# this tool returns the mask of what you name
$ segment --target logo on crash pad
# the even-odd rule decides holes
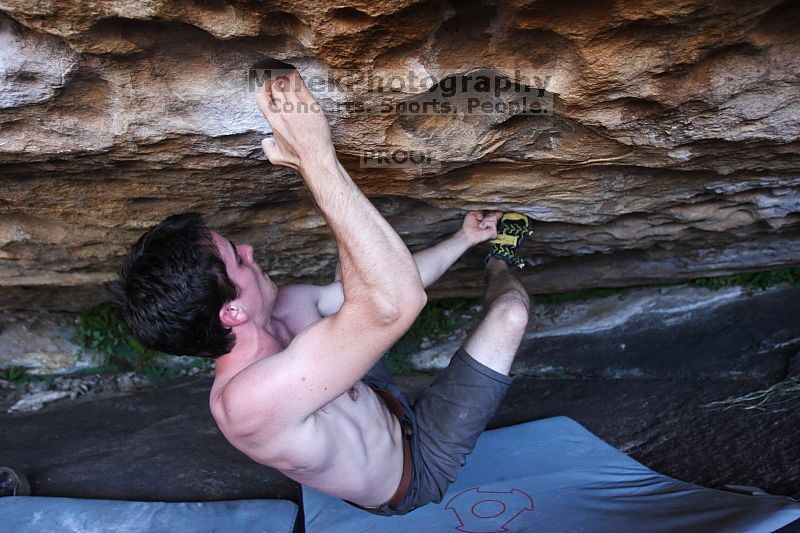
[[[515,488],[509,491],[483,491],[478,487],[463,491],[456,495],[447,502],[445,509],[453,511],[460,524],[454,529],[466,533],[503,533],[508,531],[507,526],[520,515],[527,511],[532,511],[534,507],[533,499],[525,492]]]

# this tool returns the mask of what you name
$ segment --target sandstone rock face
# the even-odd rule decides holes
[[[258,258],[279,282],[327,280],[332,276],[336,247],[295,172],[268,165],[258,144],[268,127],[253,102],[253,68],[268,58],[294,65],[306,77],[330,75],[341,83],[311,87],[329,115],[339,156],[359,185],[414,249],[429,245],[458,227],[464,209],[480,208],[524,211],[539,222],[525,253],[537,265],[524,273],[531,292],[642,284],[800,263],[800,44],[796,31],[800,8],[796,2],[659,1],[469,2],[397,0],[351,2],[348,6],[322,1],[89,1],[84,2],[0,0],[0,307],[72,309],[102,299],[101,283],[113,276],[123,254],[143,230],[176,211],[199,210],[225,234],[255,244]],[[549,106],[540,114],[503,110],[486,113],[413,113],[410,108],[476,71],[537,91]],[[480,289],[481,252],[475,250],[438,287],[438,294],[469,294]],[[371,75],[385,81],[398,73],[431,80],[431,86],[388,86],[382,92],[363,80]],[[369,164],[382,151],[424,154],[424,164]],[[351,104],[373,107],[387,103],[390,110],[365,112]],[[496,94],[492,103],[509,101]]]

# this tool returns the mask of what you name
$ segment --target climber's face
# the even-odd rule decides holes
[[[236,299],[226,304],[220,315],[223,324],[234,326],[245,321],[253,320],[258,324],[264,324],[268,321],[277,296],[278,289],[274,282],[263,272],[261,268],[254,260],[252,246],[248,244],[237,244],[217,233],[212,231],[214,242],[225,265],[228,276],[236,286],[239,293]]]

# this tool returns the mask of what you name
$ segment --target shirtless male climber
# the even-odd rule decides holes
[[[228,442],[257,462],[277,469],[292,479],[379,515],[403,514],[431,502],[440,502],[510,385],[509,371],[528,321],[529,297],[506,263],[520,265],[515,248],[529,231],[525,215],[469,212],[460,230],[442,242],[414,255],[355,185],[336,157],[328,122],[297,73],[268,82],[256,98],[274,133],[261,143],[270,163],[298,169],[337,242],[342,279],[325,286],[293,285],[278,288],[254,261],[252,246],[234,243],[206,227],[197,214],[173,215],[143,235],[131,250],[112,289],[132,332],[143,344],[165,352],[216,358],[216,377],[210,394],[210,410]],[[396,386],[381,356],[409,329],[426,302],[425,287],[435,282],[470,246],[497,237],[487,267],[483,317],[451,361],[413,406]]]

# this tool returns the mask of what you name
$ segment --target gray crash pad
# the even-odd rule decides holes
[[[439,504],[429,504],[404,516],[382,517],[358,510],[337,499],[308,488],[303,488],[305,523],[308,532],[429,532],[458,531],[469,533],[549,531],[636,532],[693,532],[724,531],[771,532],[800,518],[800,503],[787,497],[767,495],[746,495],[701,487],[673,479],[652,471],[609,445],[568,417],[557,417],[485,432],[458,477]]]
[[[246,500],[214,502],[167,503],[19,496],[0,498],[0,530],[18,533],[63,532],[102,532],[111,531],[128,533],[149,532],[224,532],[239,531],[273,533],[291,533],[294,529],[299,507],[294,502],[283,500]]]

